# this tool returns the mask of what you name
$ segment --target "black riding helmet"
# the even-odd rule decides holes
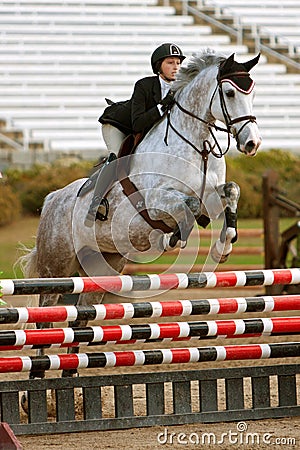
[[[182,52],[180,48],[176,45],[172,43],[164,43],[154,50],[151,57],[151,63],[152,69],[155,74],[158,74],[160,67],[161,63],[165,58],[170,57],[176,57],[180,58],[181,62],[185,59],[185,57]]]

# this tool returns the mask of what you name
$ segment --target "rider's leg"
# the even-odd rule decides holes
[[[112,125],[108,124],[103,124],[102,127],[102,135],[107,148],[109,153],[113,152],[117,155],[119,151],[120,147],[126,136],[126,135],[117,128]]]
[[[126,136],[126,135],[117,128],[109,124],[102,124],[102,134],[109,153],[107,160],[103,165],[99,172],[98,178],[95,185],[94,193],[85,221],[85,225],[88,227],[92,227],[96,218],[97,211],[102,201],[115,179],[116,173],[116,165],[111,163],[115,160],[122,143]],[[104,213],[99,216],[106,220],[107,218],[108,206],[104,204],[103,209]]]

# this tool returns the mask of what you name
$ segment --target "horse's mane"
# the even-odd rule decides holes
[[[176,81],[174,81],[172,87],[172,91],[176,92],[186,86],[192,80],[202,71],[207,68],[211,66],[219,66],[220,63],[223,62],[226,57],[222,54],[218,54],[213,50],[209,49],[205,49],[200,53],[194,53],[190,58],[186,66],[181,66],[181,67],[176,77]]]

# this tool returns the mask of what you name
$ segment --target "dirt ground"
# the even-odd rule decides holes
[[[224,450],[235,449],[243,449],[248,450],[277,448],[292,449],[300,449],[300,417],[271,420],[246,421],[211,424],[200,423],[188,425],[168,426],[169,427],[159,426],[148,428],[136,428],[127,430],[91,432],[30,436],[17,436],[24,450],[50,450],[61,449],[66,450],[83,449],[87,450],[108,449],[140,450],[145,449],[177,449],[188,448],[207,449],[207,448]],[[252,289],[236,290],[231,289],[214,291],[194,290],[187,292],[181,291],[165,294],[159,300],[195,298],[209,298],[263,295],[263,290],[259,288]],[[277,363],[296,363],[295,359],[290,359],[286,361],[282,360],[238,361],[215,363],[206,363],[205,368],[214,367],[227,367],[231,365],[259,365]],[[22,379],[27,378],[26,374],[1,374],[1,380],[16,379]],[[13,306],[21,306],[18,301],[27,302],[23,299],[9,298],[9,303]],[[80,375],[99,375],[99,371],[88,369]],[[148,368],[133,367],[134,372],[140,372]],[[185,364],[184,369],[195,369],[195,365]],[[122,368],[114,368],[112,373],[122,373]],[[203,316],[203,320],[215,319],[214,316]],[[285,340],[295,341],[295,337],[287,336]],[[297,386],[297,394],[300,398],[300,386]],[[178,366],[169,367],[173,370],[179,370]],[[197,317],[188,320],[202,320]],[[169,370],[165,365],[162,370]],[[216,341],[216,345],[220,345],[220,341]],[[257,312],[256,317],[262,317]],[[287,315],[297,315],[291,312]],[[48,378],[54,374],[47,374]],[[154,297],[153,302],[159,299]],[[125,371],[129,373],[129,367]],[[155,370],[154,366],[151,370]]]
[[[299,417],[291,420],[287,419],[242,422],[238,423],[206,424],[199,424],[167,427],[137,428],[123,431],[76,433],[64,435],[38,436],[27,437],[23,436],[18,438],[24,449],[33,450],[48,450],[61,449],[66,450],[83,449],[87,450],[102,449],[146,450],[163,449],[208,449],[218,449],[231,450],[236,449],[261,450],[281,448],[288,449],[299,449],[300,437],[299,427],[300,423]],[[245,427],[246,432],[240,432],[238,427]],[[210,443],[206,437],[210,433]],[[212,444],[214,437],[217,444]]]

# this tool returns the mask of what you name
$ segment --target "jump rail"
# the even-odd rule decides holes
[[[95,277],[91,278],[85,277],[59,278],[41,278],[5,280],[0,280],[0,292],[4,295],[25,295],[50,293],[71,294],[93,292],[125,292],[150,290],[158,290],[225,287],[256,286],[260,286],[300,284],[300,268],[292,268],[290,269],[272,269],[252,271],[205,272],[201,273],[184,273],[143,275],[137,276],[123,275]]]
[[[29,348],[57,347],[58,344],[63,347],[83,345],[118,344],[122,343],[130,344],[171,340],[177,341],[188,340],[196,340],[218,338],[226,338],[268,336],[275,336],[283,334],[300,334],[300,317],[278,317],[276,318],[260,318],[189,322],[157,323],[130,325],[97,326],[80,328],[53,328],[33,330],[8,330],[0,331],[0,351]]]
[[[267,344],[255,344],[184,348],[149,350],[142,350],[120,351],[93,353],[67,354],[54,355],[30,357],[31,356],[21,356],[0,358],[0,373],[15,372],[24,372],[44,370],[53,370],[114,367],[174,364],[193,363],[199,363],[207,361],[241,360],[298,357],[300,356],[300,343],[296,342],[283,342],[285,343]]]
[[[291,311],[296,311],[300,310],[300,295],[287,295],[285,296],[273,296],[222,298],[191,300],[179,300],[159,302],[142,302],[132,303],[102,304],[87,306],[70,306],[36,307],[0,308],[0,324],[16,324],[54,322],[69,322],[86,319],[90,321],[120,319],[143,318],[153,318],[173,316],[177,316],[184,317],[194,315],[227,314],[234,314],[252,312]]]
[[[99,376],[84,376],[72,378],[49,378],[0,382],[0,421],[9,423],[15,434],[45,434],[65,432],[119,429],[147,426],[240,420],[298,416],[300,411],[297,387],[300,370],[295,358],[300,357],[300,343],[291,339],[300,333],[300,317],[253,318],[188,322],[104,325],[81,328],[68,328],[29,330],[0,330],[0,349],[15,351],[16,356],[0,357],[0,373],[21,373],[62,370],[99,369]],[[62,306],[38,308],[0,308],[0,324],[87,320],[107,320],[157,317],[244,313],[300,310],[300,295],[247,297],[112,304],[85,306]],[[300,268],[291,269],[165,274],[160,275],[97,277],[93,278],[0,280],[0,292],[5,295],[52,293],[110,292],[128,292],[136,290],[154,290],[300,284]],[[65,354],[55,354],[44,356],[18,356],[17,349],[53,348],[82,345],[93,346],[107,343],[130,344],[157,342],[217,339],[280,336],[290,336],[291,342],[277,342],[278,338],[272,338],[272,342],[234,345],[213,345],[170,348],[136,349],[128,344],[123,351]],[[277,359],[277,363],[281,358],[293,358],[294,364],[283,364],[207,369],[207,363],[211,362]],[[163,365],[164,369],[140,373],[109,374],[114,367],[148,366]],[[20,409],[20,391],[26,391],[28,398],[28,421],[24,422]],[[137,401],[135,393],[142,385],[144,389],[145,412],[137,412]],[[49,389],[55,392],[55,418],[49,414],[47,395]],[[198,370],[172,370],[169,365],[194,363]],[[109,397],[113,405],[109,410],[109,416],[105,416],[105,396],[102,391],[110,387]],[[82,416],[78,417],[76,402],[77,388],[82,398]],[[279,400],[274,404],[273,377],[276,377],[275,397]],[[219,401],[223,395],[226,409]],[[171,396],[168,390],[171,383]]]

